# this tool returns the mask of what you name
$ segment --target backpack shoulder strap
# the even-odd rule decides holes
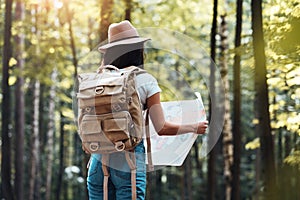
[[[152,159],[151,148],[151,140],[150,136],[149,119],[149,111],[147,108],[146,112],[145,127],[146,131],[146,135],[147,149],[148,166],[148,170],[150,171],[154,171],[154,167]]]
[[[136,156],[134,151],[131,152],[125,151],[125,156],[128,164],[131,170],[131,182],[132,196],[132,200],[136,200],[137,198],[137,196],[136,191],[137,193],[136,186],[136,171],[137,173],[136,164],[136,159],[135,155]]]
[[[108,200],[108,180],[110,175],[107,167],[108,165],[109,159],[108,154],[102,154],[102,161],[101,159],[102,165],[102,169],[104,174],[103,187],[103,198],[104,200]]]

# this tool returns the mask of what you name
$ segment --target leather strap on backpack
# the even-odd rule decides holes
[[[150,171],[154,171],[154,166],[152,161],[151,146],[150,132],[149,121],[149,109],[147,109],[146,114],[145,126],[146,130],[146,136],[147,146],[147,150],[148,166],[148,170]]]
[[[136,191],[137,193],[136,188],[136,171],[137,173],[136,166],[136,159],[134,151],[131,152],[125,151],[125,156],[128,164],[131,170],[131,179],[132,195],[132,200],[136,200],[137,196]]]
[[[131,178],[132,196],[132,200],[136,200],[137,199],[136,188],[136,171],[137,173],[136,166],[136,159],[135,154],[136,153],[132,152],[125,151],[125,156],[128,164],[131,171]],[[108,200],[108,180],[110,175],[107,167],[109,160],[109,155],[107,154],[102,154],[102,169],[104,174],[103,189],[103,198],[104,200]]]
[[[104,200],[108,200],[108,186],[109,172],[107,167],[109,160],[109,155],[107,154],[102,154],[102,169],[104,174],[103,189],[103,196]]]

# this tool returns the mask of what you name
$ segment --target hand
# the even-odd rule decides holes
[[[208,126],[208,121],[202,121],[204,122],[200,122],[196,124],[196,126],[195,133],[200,134],[204,134],[205,133]]]

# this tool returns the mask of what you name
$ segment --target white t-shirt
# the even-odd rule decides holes
[[[143,73],[136,76],[136,82],[137,88],[141,101],[141,102],[145,107],[147,98],[148,98],[155,94],[159,92],[161,92],[161,90],[156,79],[150,74],[148,73]]]

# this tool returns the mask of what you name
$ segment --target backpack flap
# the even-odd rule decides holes
[[[82,80],[79,87],[79,92],[77,93],[78,103],[80,108],[84,108],[88,106],[104,105],[102,101],[98,102],[97,96],[98,97],[105,96],[109,96],[121,94],[123,92],[124,84],[124,80],[119,77],[104,77],[103,79],[101,75],[95,73],[94,75],[90,75],[90,73],[88,78]],[[111,100],[107,99],[110,101],[111,104]],[[105,101],[104,104],[106,104]]]
[[[103,120],[102,126],[103,132],[106,136],[115,146],[117,151],[126,149],[126,150],[132,146],[131,137],[130,133],[132,132],[131,128],[133,124],[130,114],[126,111],[122,111],[122,112],[113,113],[107,115],[106,119]]]
[[[99,153],[100,149],[102,150],[100,151],[113,151],[114,147],[110,141],[102,134],[101,121],[96,115],[85,115],[82,120],[80,127],[80,134],[83,144],[87,150],[91,153]],[[104,150],[103,147],[107,147]]]

